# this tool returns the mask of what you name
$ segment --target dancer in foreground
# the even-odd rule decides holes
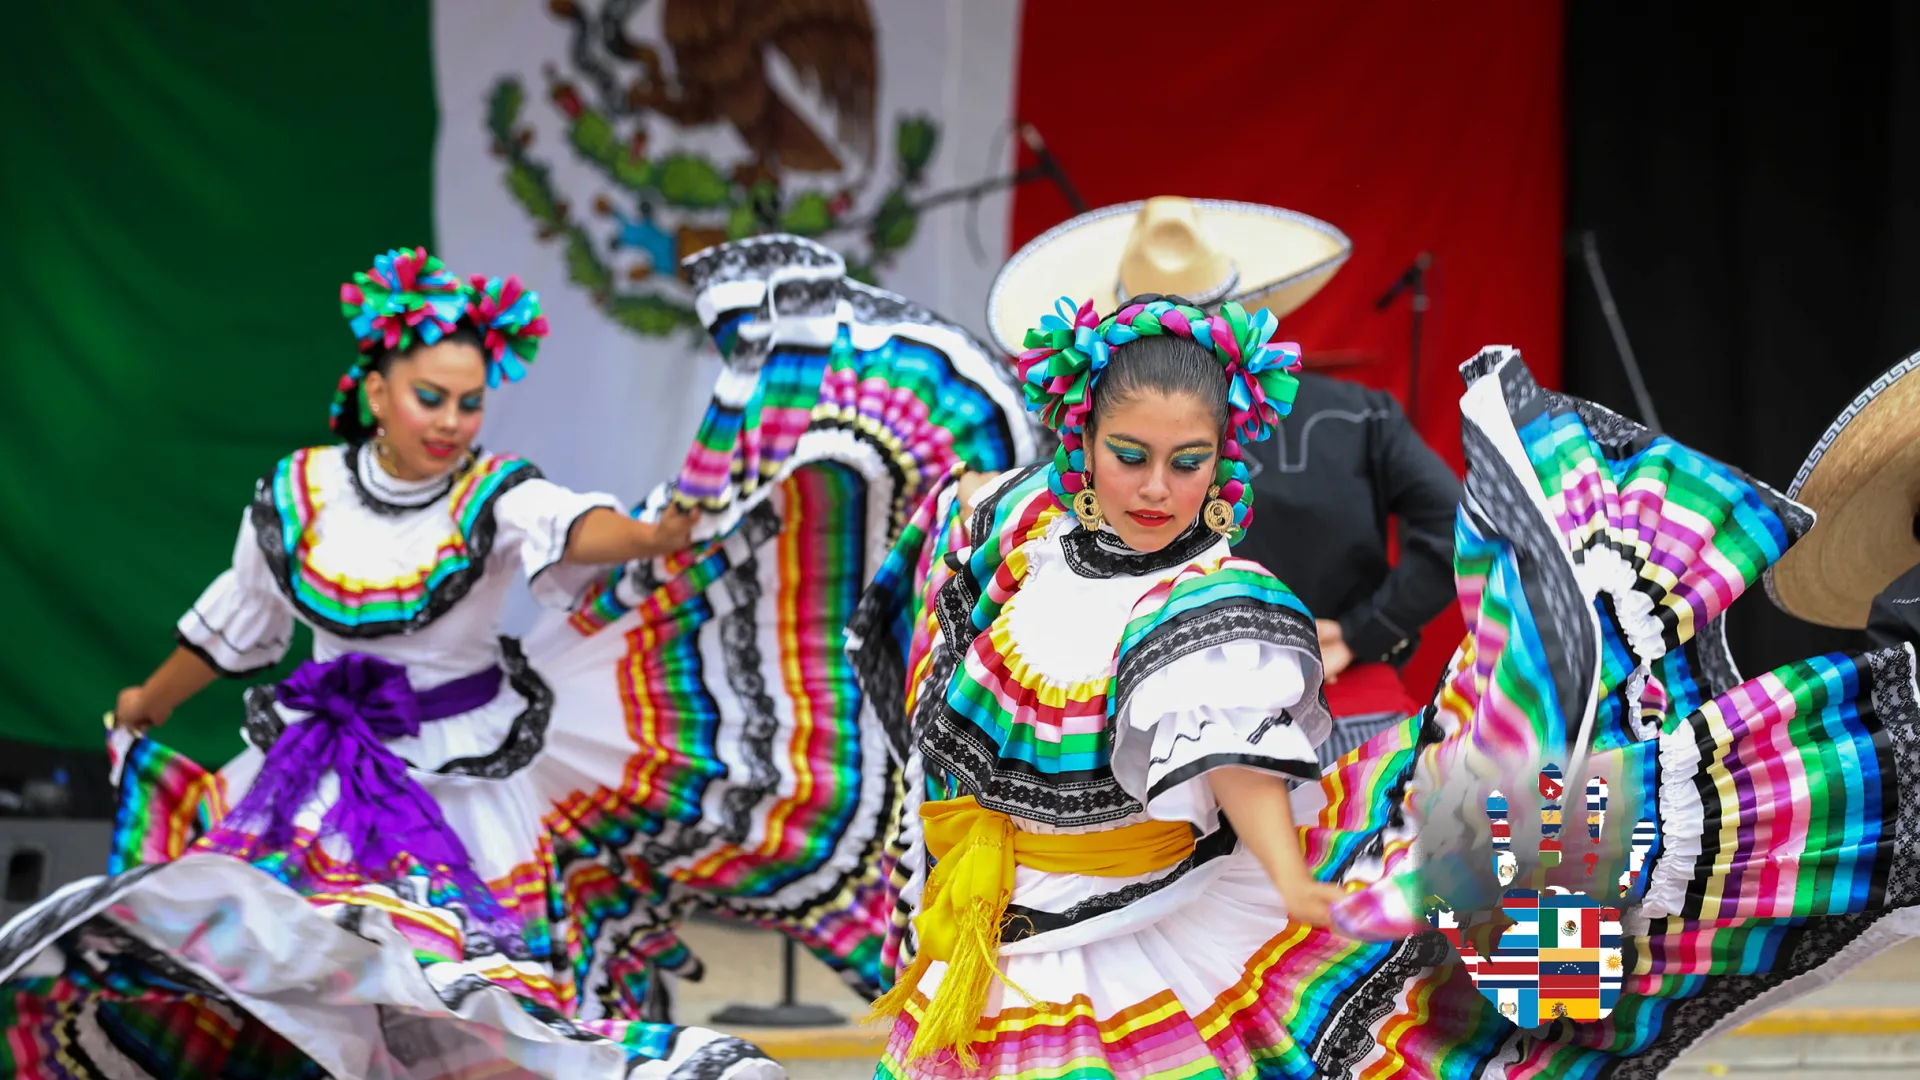
[[[1238,459],[1286,407],[1289,385],[1271,323],[1228,304],[1212,315],[1171,298],[1133,297],[1107,318],[1068,302],[1029,336],[1021,365],[1030,405],[1063,439],[1051,465],[941,489],[924,504],[851,626],[863,678],[905,688],[897,724],[910,788],[898,874],[908,964],[880,1010],[898,1017],[877,1076],[1653,1076],[1698,1040],[1813,987],[1915,930],[1897,909],[1920,902],[1909,807],[1920,797],[1920,718],[1911,648],[1817,658],[1739,684],[1715,620],[1810,523],[1802,508],[1736,472],[1590,404],[1540,390],[1510,349],[1489,349],[1465,367],[1466,494],[1457,529],[1456,571],[1468,634],[1433,705],[1361,746],[1287,800],[1286,779],[1316,776],[1313,746],[1326,732],[1312,622],[1281,583],[1230,556],[1221,535],[1245,526],[1248,493]],[[1515,823],[1511,852],[1521,877],[1620,908],[1621,939],[1596,950],[1595,993],[1522,1025],[1431,923],[1444,899],[1470,957],[1489,953],[1502,894],[1485,807],[1504,791]],[[1585,857],[1542,858],[1536,780],[1551,765],[1574,793],[1604,781],[1605,820]]]
[[[242,522],[233,562],[178,623],[178,648],[145,683],[121,692],[115,712],[121,789],[114,876],[77,883],[26,912],[0,938],[0,978],[6,981],[6,1074],[43,1077],[204,1076],[466,1077],[778,1077],[783,1071],[748,1044],[707,1031],[581,1016],[581,993],[607,961],[588,913],[603,897],[583,891],[563,791],[620,772],[644,753],[612,716],[554,712],[570,692],[498,633],[499,612],[517,570],[543,603],[570,607],[604,565],[651,559],[686,547],[694,515],[674,512],[648,523],[625,516],[610,496],[574,493],[545,480],[530,462],[476,448],[488,389],[521,378],[547,328],[536,298],[513,277],[460,279],[418,248],[385,254],[341,290],[342,307],[363,354],[339,384],[331,424],[344,443],[295,451],[266,474]],[[245,751],[220,773],[206,773],[144,734],[218,676],[239,677],[280,661],[299,622],[313,630],[313,656],[282,683],[246,694]]]

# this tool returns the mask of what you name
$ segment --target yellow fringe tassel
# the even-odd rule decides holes
[[[978,1062],[971,1045],[979,1022],[985,1012],[989,989],[998,972],[997,956],[1004,905],[997,911],[986,901],[970,903],[955,930],[957,949],[921,1017],[907,1056],[911,1061],[950,1047],[964,1067],[972,1070]],[[904,1011],[934,958],[923,950],[893,988],[876,1002],[868,1021],[894,1018]]]
[[[1006,910],[1011,898],[1016,862],[1052,872],[1129,877],[1176,864],[1194,850],[1191,832],[1184,824],[1152,821],[1092,834],[1019,834],[1008,815],[980,807],[972,797],[926,803],[921,809],[929,853],[936,860],[914,920],[920,951],[892,988],[875,1002],[867,1021],[893,1020],[904,1012],[934,960],[949,964],[922,1016],[908,1052],[910,1060],[950,1047],[967,1070],[978,1064],[972,1045],[995,977],[1031,1001],[1032,997],[999,974],[998,956]]]

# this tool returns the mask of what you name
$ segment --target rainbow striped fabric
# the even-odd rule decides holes
[[[462,922],[450,914],[465,907],[461,895],[431,868],[416,863],[403,883],[368,883],[364,873],[330,854],[311,829],[301,828],[293,845],[255,860],[250,865],[307,896],[314,905],[360,904],[383,909],[423,964],[459,964],[471,953]],[[208,826],[228,812],[224,779],[150,738],[133,743],[125,757],[109,863],[110,874],[171,862],[193,852]],[[534,1003],[566,1014],[575,1011],[575,983],[553,977],[555,922],[567,930],[566,909],[551,909],[550,884],[556,877],[551,849],[485,884],[512,924],[513,933],[524,946],[514,965],[501,964],[488,977]]]
[[[1491,832],[1482,809],[1495,788],[1505,792],[1518,816],[1537,817],[1536,776],[1552,765],[1579,791],[1593,775],[1608,780],[1617,818],[1637,822],[1652,806],[1644,761],[1630,749],[1657,734],[1656,716],[1638,707],[1657,660],[1684,702],[1701,693],[1682,647],[1740,596],[1812,521],[1803,509],[1738,472],[1594,406],[1540,390],[1512,350],[1490,349],[1466,364],[1463,440],[1469,459],[1468,489],[1456,530],[1456,576],[1467,639],[1436,700],[1434,721],[1447,736],[1424,750],[1412,816],[1422,823],[1417,869],[1384,866],[1381,879],[1336,915],[1349,933],[1378,940],[1416,932],[1425,918],[1425,897],[1438,896],[1458,912],[1498,907]],[[1602,842],[1602,870],[1589,881],[1582,868],[1562,864],[1548,873],[1546,883],[1580,891],[1615,878],[1631,849],[1627,839]],[[1531,881],[1540,863],[1537,843],[1514,845],[1520,878]],[[1630,776],[1608,775],[1637,763]]]
[[[0,1024],[11,1036],[0,1044],[0,1074],[60,1080],[94,1077],[88,1047],[76,1037],[72,1017],[83,1009],[94,1013],[103,1027],[113,1030],[120,1045],[142,1047],[139,1063],[151,1070],[148,1075],[196,1079],[242,1077],[266,1080],[328,1080],[327,1072],[265,1023],[242,1011],[200,998],[155,999],[159,996],[141,992],[140,980],[125,978],[94,983],[51,978],[13,981],[0,996]]]
[[[861,692],[843,637],[857,601],[929,489],[960,466],[999,471],[1037,453],[1009,367],[961,328],[913,304],[846,278],[839,256],[804,239],[774,236],[714,247],[688,263],[698,307],[726,365],[678,478],[646,500],[645,511],[675,500],[703,508],[702,541],[685,553],[608,576],[565,623],[600,665],[630,738],[645,751],[615,785],[598,785],[559,797],[551,819],[586,936],[595,940],[615,928],[628,957],[611,959],[625,1001],[647,1000],[655,971],[698,971],[673,928],[688,898],[792,935],[861,992],[878,994],[893,976],[885,830],[898,798],[897,766]],[[607,867],[624,864],[638,883],[622,890]]]
[[[138,866],[160,863],[179,857],[229,811],[226,787],[219,773],[207,771],[183,755],[148,737],[135,740],[116,759],[119,789],[107,870],[114,875]]]
[[[559,801],[549,821],[563,850],[601,857],[568,859],[565,881],[586,938],[598,938],[604,925],[631,922],[644,907],[672,908],[671,897],[690,890],[714,906],[792,935],[859,987],[884,981],[885,865],[876,858],[878,829],[891,804],[891,767],[881,742],[860,734],[861,698],[839,635],[865,582],[864,482],[842,465],[821,463],[799,470],[778,484],[785,527],[750,549],[741,539],[715,546],[695,568],[715,592],[690,591],[685,576],[639,604],[606,632],[613,648],[606,664],[629,735],[645,751],[626,770],[619,787],[579,791]],[[684,949],[663,917],[652,931],[630,936],[625,950],[648,963],[621,963],[627,1001],[645,1001],[652,967],[687,970]],[[649,856],[625,862],[641,881],[636,893],[621,889],[603,853],[629,851]],[[730,818],[713,819],[715,806],[727,808]]]
[[[685,271],[697,290],[696,304],[727,366],[674,487],[677,498],[710,511],[723,511],[774,485],[778,477],[824,455],[857,455],[867,470],[885,471],[891,491],[889,539],[933,483],[960,463],[981,470],[1000,470],[1032,456],[1035,448],[1018,396],[1010,390],[1010,370],[961,328],[901,298],[847,278],[841,257],[810,241],[790,236],[769,236],[714,247],[689,259]],[[836,431],[850,438],[844,442],[819,437]]]
[[[314,625],[344,636],[363,638],[418,630],[436,614],[434,599],[439,594],[443,608],[480,573],[487,553],[475,532],[485,522],[490,537],[492,501],[518,483],[541,476],[528,461],[510,456],[483,454],[454,481],[448,504],[447,531],[428,560],[410,572],[385,580],[372,581],[329,571],[314,559],[314,523],[323,506],[322,487],[312,472],[317,456],[335,450],[331,446],[302,449],[281,460],[259,486],[252,513],[262,538],[277,538],[279,550],[268,557],[282,581],[282,589],[304,617]]]

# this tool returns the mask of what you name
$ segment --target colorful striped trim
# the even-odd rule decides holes
[[[830,347],[776,343],[758,371],[753,389],[743,402],[713,401],[674,486],[678,496],[711,511],[722,510],[770,485],[790,469],[808,461],[804,437],[820,431],[847,431],[874,449],[895,478],[893,524],[897,528],[932,484],[962,461],[982,471],[1013,466],[1016,451],[1004,410],[991,396],[961,373],[947,356],[929,345],[898,336],[873,349],[857,349],[844,325]]]
[[[325,504],[319,479],[317,454],[340,455],[338,447],[300,449],[280,462],[260,484],[252,510],[259,543],[285,594],[308,621],[330,632],[355,639],[411,632],[427,625],[461,598],[484,571],[497,528],[491,512],[494,501],[511,488],[541,475],[531,463],[511,456],[484,455],[456,480],[445,499],[449,530],[429,562],[388,580],[367,580],[327,569],[316,560],[317,524]]]

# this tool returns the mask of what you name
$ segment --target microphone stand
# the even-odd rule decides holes
[[[791,936],[782,935],[782,998],[777,1004],[766,1006],[732,1004],[713,1014],[710,1023],[732,1026],[790,1028],[799,1027],[831,1027],[846,1025],[848,1019],[830,1006],[798,1001],[798,946]]]
[[[1609,288],[1601,262],[1594,230],[1583,230],[1580,235],[1583,261],[1603,315],[1608,326],[1621,364],[1625,372],[1641,418],[1651,434],[1660,435],[1662,431],[1651,397],[1628,339],[1625,328]]]
[[[1019,125],[1019,135],[1024,144],[1035,154],[1038,170],[1044,175],[1051,179],[1076,215],[1086,213],[1088,206],[1068,178],[1063,168],[1052,154],[1035,126],[1022,121]]]
[[[1422,251],[1400,276],[1376,302],[1376,312],[1384,312],[1402,292],[1411,292],[1411,317],[1408,384],[1406,398],[1406,412],[1410,423],[1417,433],[1420,427],[1418,406],[1420,386],[1422,349],[1424,334],[1424,319],[1431,306],[1427,285],[1427,274],[1433,262],[1432,253]]]
[[[1036,154],[1037,164],[1028,168],[935,192],[896,208],[880,211],[862,218],[843,220],[827,230],[828,234],[865,231],[873,227],[883,216],[891,218],[908,213],[917,213],[958,201],[971,201],[1001,190],[1009,189],[1037,180],[1046,179],[1059,190],[1074,214],[1084,213],[1089,208],[1033,125],[1023,122],[1019,127],[1019,138]]]

